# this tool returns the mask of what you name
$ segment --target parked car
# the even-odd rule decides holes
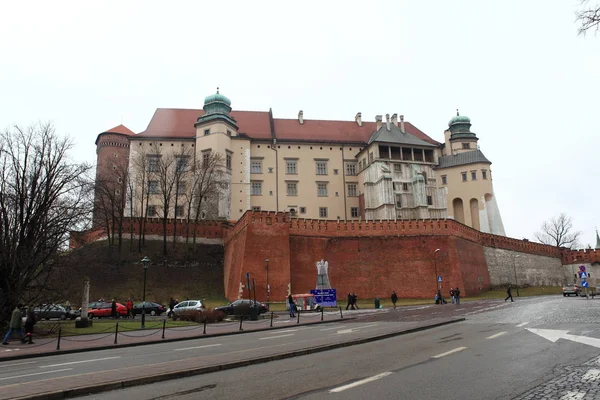
[[[187,300],[176,304],[172,312],[176,315],[186,311],[202,311],[206,310],[206,309],[202,300]]]
[[[250,315],[250,307],[254,304],[254,300],[244,299],[239,299],[225,306],[216,307],[214,310],[223,312],[227,315],[237,315],[235,316],[244,315]],[[265,303],[256,302],[259,308],[259,315],[268,312],[268,308]]]
[[[575,284],[570,284],[566,283],[568,284],[563,285],[562,291],[564,297],[573,295],[577,296],[580,292],[580,288],[579,285]]]
[[[111,317],[112,309],[112,302],[105,302],[95,308],[88,308],[88,318],[92,319],[95,318]],[[116,303],[116,309],[118,317],[127,317],[127,307],[120,303]]]
[[[34,308],[34,313],[37,320],[44,319],[49,320],[52,318],[56,318],[62,320],[64,320],[70,317],[69,313],[63,306],[54,304],[44,305]]]
[[[142,303],[138,303],[133,306],[133,315],[142,315],[142,309],[145,308],[146,315],[158,316],[166,311],[166,307],[160,304],[154,302],[150,302],[146,301],[144,308]]]

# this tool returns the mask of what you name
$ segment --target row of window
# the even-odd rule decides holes
[[[286,182],[286,192],[287,196],[298,196],[298,182]],[[328,197],[328,183],[324,182],[318,182],[317,185],[317,197]],[[358,187],[358,183],[347,183],[347,197],[357,197],[359,194]],[[256,196],[262,196],[262,182],[253,181],[251,184],[251,195]],[[338,194],[336,191],[336,197]]]
[[[360,207],[350,207],[350,213],[352,218],[356,218],[360,216]],[[328,207],[319,207],[319,218],[328,218]],[[296,216],[296,208],[290,208],[289,212],[292,217]],[[299,214],[306,214],[306,207],[299,207]],[[256,212],[262,211],[260,206],[253,206],[252,210]]]
[[[148,182],[148,193],[151,194],[159,194],[160,192],[160,188],[159,181],[155,180],[151,180],[149,181]],[[187,183],[182,181],[178,184],[176,189],[177,195],[182,195],[186,193],[187,187]]]
[[[488,179],[488,171],[482,168],[481,173],[481,177],[484,181]],[[468,180],[468,173],[469,172],[465,171],[461,173],[461,178],[463,182],[469,181]],[[477,172],[476,170],[472,170],[471,172],[470,170],[471,180],[473,181],[477,180]],[[446,185],[448,181],[446,175],[442,175],[441,177],[443,186],[444,185]]]
[[[286,167],[286,174],[293,175],[298,174],[298,159],[285,159]],[[315,171],[316,175],[328,175],[328,161],[319,160],[315,162]],[[263,174],[263,160],[257,159],[251,159],[251,174]],[[347,176],[357,176],[357,167],[356,163],[345,163],[345,171]],[[334,174],[336,175],[340,172],[336,169],[334,169]],[[269,173],[273,169],[269,168]]]

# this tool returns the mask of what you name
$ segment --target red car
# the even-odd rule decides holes
[[[88,308],[88,318],[92,319],[94,318],[111,317],[112,307],[112,303],[108,302],[107,303],[103,303],[97,306],[97,308]],[[119,317],[127,317],[127,307],[120,303],[116,303],[117,313]]]

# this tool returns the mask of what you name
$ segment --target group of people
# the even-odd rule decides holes
[[[460,290],[457,286],[456,288],[451,288],[449,292],[452,304],[460,304],[460,294],[461,294]],[[440,289],[439,288],[434,298],[435,302],[435,303],[440,305],[447,304],[447,301],[444,299]]]
[[[347,304],[346,309],[347,311],[350,306],[352,310],[357,309],[359,309],[357,302],[357,297],[356,293],[348,293],[347,298]]]
[[[36,324],[36,319],[34,311],[32,307],[26,307],[25,312],[26,316],[24,325],[25,329],[25,334],[23,331],[23,304],[18,304],[12,312],[8,331],[4,337],[2,344],[5,345],[9,345],[8,341],[14,333],[18,333],[19,338],[22,343],[34,344],[32,338],[34,325]]]

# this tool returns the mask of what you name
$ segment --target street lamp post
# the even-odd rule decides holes
[[[434,251],[434,266],[435,274],[436,286],[437,290],[440,290],[439,285],[438,279],[437,264],[437,254],[440,250],[439,248]]]
[[[514,272],[515,284],[517,292],[517,296],[520,297],[518,285],[516,269],[516,260],[519,256],[520,255],[515,255],[515,256],[513,259],[513,266]]]
[[[265,259],[266,273],[266,282],[267,298],[266,300],[267,304],[267,308],[269,308],[270,302],[270,295],[269,276],[269,259]]]
[[[144,273],[143,293],[142,312],[141,328],[144,329],[145,327],[145,312],[146,290],[146,281],[148,265],[151,261],[146,255],[141,261],[143,265]]]

